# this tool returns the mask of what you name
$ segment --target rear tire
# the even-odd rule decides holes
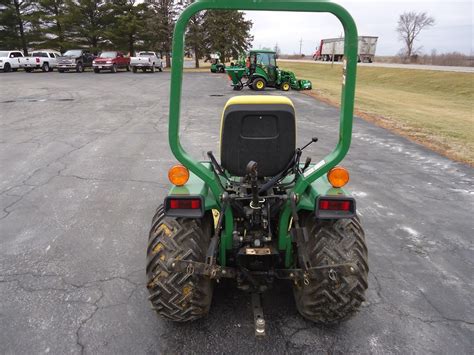
[[[96,68],[94,68],[94,73],[100,73],[100,69]]]
[[[151,72],[154,73],[156,72],[156,69],[154,63],[151,68]]]
[[[367,280],[368,274],[367,248],[365,242],[364,232],[358,218],[323,221],[317,221],[313,216],[307,215],[303,222],[309,233],[309,239],[305,247],[308,252],[311,264],[313,267],[326,265],[352,263],[356,265],[357,269],[354,274],[347,276],[336,276],[336,281],[332,281],[329,277],[317,280],[310,280],[309,285],[299,284],[294,285],[294,295],[297,308],[302,316],[314,322],[333,323],[347,319],[357,311],[365,298],[364,293],[368,286]]]
[[[126,67],[126,71],[129,72],[130,70],[130,65],[127,65]]]
[[[64,73],[64,70],[62,69],[58,69],[59,74],[60,73]]]
[[[173,218],[165,216],[163,206],[159,206],[153,219],[149,237],[146,272],[147,276],[147,287],[150,293],[149,299],[157,313],[161,316],[172,321],[183,322],[195,320],[207,315],[211,304],[212,296],[212,283],[210,279],[196,274],[191,275],[173,272],[167,268],[167,263],[170,258],[176,258],[204,262],[212,231],[212,216],[207,215],[201,219]]]
[[[133,73],[137,73],[137,67],[133,66],[135,67],[132,67],[132,69]]]
[[[262,78],[255,78],[252,82],[252,88],[256,91],[262,91],[265,89],[266,85],[266,81]]]
[[[80,73],[84,72],[84,68],[82,63],[78,63],[76,66],[76,72]]]
[[[31,68],[25,68],[25,70],[24,68],[25,72],[30,73],[33,71]]]

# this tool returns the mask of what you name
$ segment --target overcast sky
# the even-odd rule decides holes
[[[421,34],[416,46],[422,46],[422,51],[429,54],[433,48],[439,53],[456,51],[468,54],[473,54],[473,6],[471,0],[411,0],[386,1],[380,0],[340,0],[336,2],[345,7],[353,16],[358,28],[359,35],[378,36],[377,55],[396,55],[402,45],[395,30],[399,15],[406,11],[425,11],[434,18],[436,22],[435,26],[425,30]],[[267,47],[274,48],[276,41],[284,54],[299,53],[299,42],[302,37],[302,53],[312,54],[319,41],[324,38],[339,37],[343,32],[342,27],[337,19],[333,15],[309,13],[247,12],[245,16],[253,21],[254,48]]]

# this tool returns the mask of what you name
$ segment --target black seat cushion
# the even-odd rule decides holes
[[[224,169],[236,176],[245,176],[247,163],[252,160],[258,163],[258,176],[263,177],[274,176],[283,170],[294,155],[296,142],[296,133],[295,114],[293,106],[284,104],[238,104],[229,106],[224,110],[221,132],[221,163]]]

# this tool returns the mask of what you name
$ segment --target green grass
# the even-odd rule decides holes
[[[474,97],[474,73],[463,73],[369,67],[358,67],[356,95],[356,114],[395,131],[446,155],[451,158],[471,164],[474,164],[474,119],[473,115]],[[283,69],[294,71],[298,78],[310,79],[313,83],[312,95],[325,99],[334,104],[339,105],[342,76],[342,65],[336,65],[287,62],[281,59],[279,66]]]

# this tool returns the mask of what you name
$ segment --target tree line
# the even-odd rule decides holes
[[[74,48],[87,48],[95,53],[105,49],[114,49],[127,51],[131,54],[138,50],[154,50],[166,56],[167,65],[170,66],[170,55],[172,43],[172,34],[175,23],[179,15],[193,0],[146,0],[142,1],[132,0],[0,0],[0,49],[21,49],[27,56],[29,49],[50,48],[62,52]],[[209,10],[194,15],[187,27],[186,38],[186,50],[195,54],[196,63],[198,67],[200,58],[209,57],[209,53],[219,53],[223,62],[248,49],[253,39],[250,33],[252,22],[245,19],[242,12]]]

